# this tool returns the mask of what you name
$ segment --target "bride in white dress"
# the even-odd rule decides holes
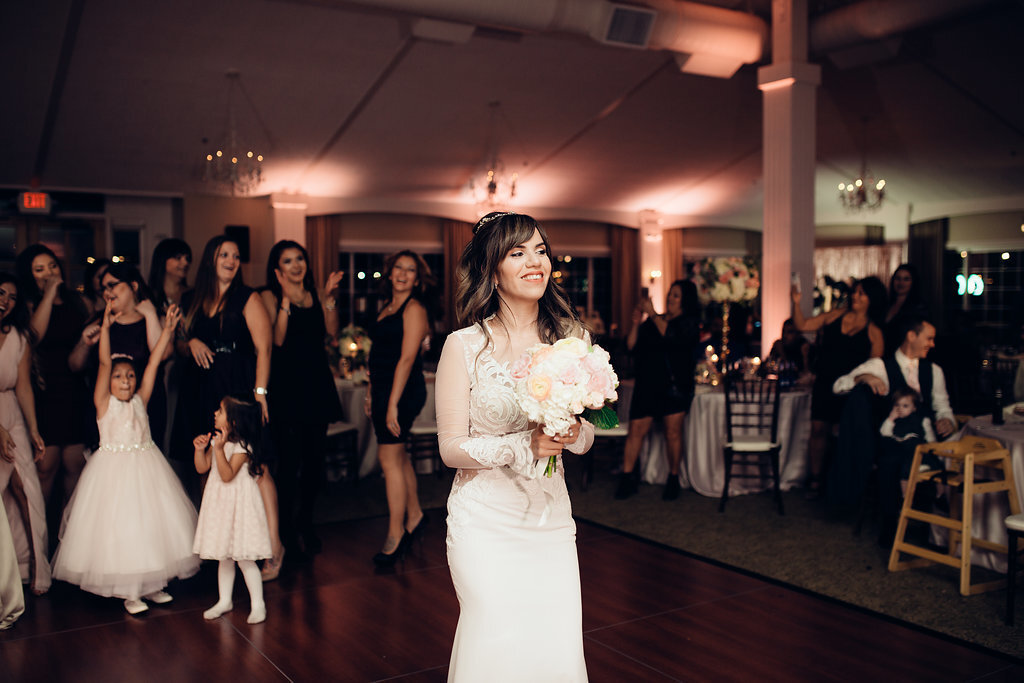
[[[519,409],[509,368],[532,344],[585,334],[561,288],[552,281],[548,241],[542,227],[530,217],[513,213],[490,213],[479,221],[460,261],[456,314],[465,327],[448,336],[439,363],[436,381],[436,405],[440,452],[447,466],[458,468],[448,502],[448,562],[461,609],[449,669],[449,681],[587,681],[583,649],[581,597],[575,531],[561,460],[553,477],[543,477],[544,463],[565,448],[574,453],[587,452],[594,438],[590,423],[577,422],[567,437],[548,437]]]

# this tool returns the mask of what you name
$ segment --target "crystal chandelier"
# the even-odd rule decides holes
[[[258,122],[260,116],[242,86],[240,72],[232,68],[225,73],[228,80],[227,107],[227,129],[220,143],[210,147],[205,155],[203,181],[216,192],[226,192],[234,196],[249,195],[259,187],[263,179],[263,154],[253,150],[258,149],[245,141],[239,133],[236,116],[235,99],[239,91],[249,104]]]
[[[840,201],[846,210],[853,212],[865,210],[876,210],[880,208],[884,198],[886,182],[884,179],[876,179],[864,161],[862,165],[860,176],[848,182],[841,182],[838,186]]]
[[[469,180],[469,188],[479,216],[495,211],[506,211],[510,209],[516,194],[518,172],[507,173],[504,163],[498,154],[498,145],[497,126],[501,104],[497,101],[493,101],[488,104],[490,111],[490,118],[487,142],[488,154],[484,169]]]

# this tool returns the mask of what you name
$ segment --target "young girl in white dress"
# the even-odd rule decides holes
[[[272,557],[270,535],[264,506],[257,480],[263,473],[266,454],[266,440],[260,404],[249,398],[230,396],[223,399],[214,414],[215,433],[199,435],[194,440],[194,457],[196,469],[200,474],[211,471],[203,496],[195,538],[194,550],[201,558],[219,560],[218,579],[219,601],[203,613],[206,620],[216,619],[233,608],[232,598],[236,561],[250,593],[251,612],[247,620],[250,624],[264,622],[266,615],[260,570],[256,561]]]
[[[66,509],[58,548],[53,561],[53,576],[101,596],[124,598],[126,611],[134,615],[149,608],[142,598],[159,605],[173,600],[163,589],[171,578],[186,578],[198,572],[199,559],[191,552],[197,513],[169,464],[151,438],[146,407],[152,393],[161,359],[181,315],[176,306],[169,308],[160,337],[138,384],[131,360],[126,357],[110,358],[110,327],[119,316],[107,304],[99,339],[99,369],[94,396],[101,447],[90,457]]]
[[[590,423],[577,422],[566,437],[550,437],[529,421],[517,401],[510,366],[533,344],[586,335],[560,287],[552,279],[547,237],[538,223],[526,215],[492,212],[479,221],[461,259],[455,312],[464,328],[451,334],[444,345],[436,377],[436,407],[440,452],[447,466],[458,468],[448,501],[448,562],[461,610],[449,667],[449,681],[586,681],[583,646],[581,594],[574,524],[561,461],[551,478],[542,475],[547,458],[561,455],[563,447],[574,453],[586,452],[594,439]]]

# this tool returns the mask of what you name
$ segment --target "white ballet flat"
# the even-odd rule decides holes
[[[149,608],[147,604],[140,599],[126,599],[124,602],[124,607],[129,614],[135,615],[147,611]]]
[[[166,592],[161,590],[142,597],[147,600],[155,604],[166,604],[172,602],[174,598]]]

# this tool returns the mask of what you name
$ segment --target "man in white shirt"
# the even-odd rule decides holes
[[[834,381],[833,390],[836,394],[846,394],[859,385],[864,385],[877,396],[888,396],[893,389],[908,387],[920,394],[922,409],[931,420],[940,439],[944,439],[955,433],[955,419],[950,404],[942,369],[927,360],[926,356],[933,347],[936,333],[934,326],[918,316],[906,320],[904,339],[893,356],[868,360]],[[877,458],[879,495],[883,526],[880,542],[884,544],[890,543],[895,530],[901,498],[900,481],[909,465],[897,451],[881,450]],[[839,439],[853,439],[858,437],[844,434],[840,428]]]
[[[936,431],[941,438],[946,438],[955,431],[955,419],[950,405],[942,369],[929,362],[921,363],[934,346],[936,330],[933,325],[920,318],[910,318],[902,344],[895,352],[893,360],[898,367],[904,381],[909,387],[922,394],[923,403],[930,406],[935,418]],[[889,371],[887,371],[887,361],[881,358],[872,358],[858,366],[848,374],[839,377],[832,386],[835,394],[846,394],[857,384],[867,384],[876,395],[887,396],[890,392]],[[921,378],[921,370],[931,367],[931,378]],[[930,384],[929,396],[923,395]]]

